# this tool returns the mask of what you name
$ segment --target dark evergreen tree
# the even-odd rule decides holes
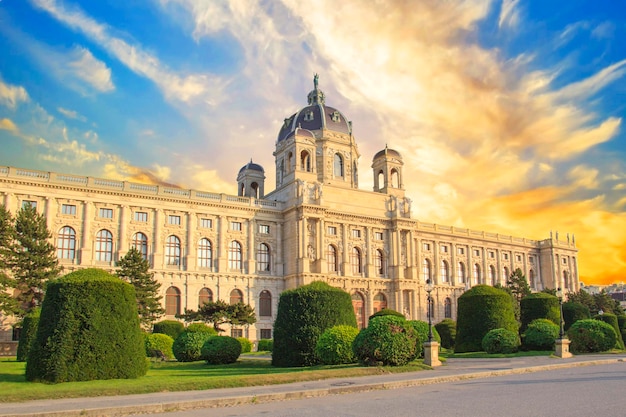
[[[13,290],[16,285],[15,281],[9,274],[10,265],[9,261],[12,254],[12,247],[14,239],[14,231],[13,220],[11,215],[4,205],[0,205],[0,313],[7,315],[14,315],[17,311],[17,302],[13,295]]]
[[[188,310],[181,316],[186,322],[201,321],[208,323],[212,323],[214,328],[218,333],[224,330],[220,326],[223,324],[230,324],[235,326],[255,324],[256,320],[256,316],[252,307],[244,303],[229,304],[222,300],[218,300],[213,302],[208,302],[199,307],[198,311]]]
[[[527,280],[525,276],[520,268],[516,268],[507,280],[506,285],[511,291],[511,293],[516,297],[518,304],[522,298],[526,296],[531,294],[531,290]]]
[[[42,303],[44,296],[46,283],[51,279],[57,278],[62,270],[58,263],[55,246],[49,240],[52,236],[46,225],[46,219],[32,205],[25,205],[17,214],[15,221],[15,238],[12,254],[9,258],[9,263],[18,292],[17,297],[18,308],[17,315],[21,317],[30,312]]]
[[[131,248],[124,257],[117,262],[119,269],[116,274],[120,278],[128,282],[134,286],[137,300],[138,313],[142,327],[149,329],[155,321],[165,313],[161,303],[162,296],[159,295],[160,283],[154,279],[154,274],[149,272],[149,263],[136,248]]]

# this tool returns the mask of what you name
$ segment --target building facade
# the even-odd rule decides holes
[[[251,161],[240,169],[237,178],[237,195],[232,195],[0,166],[0,200],[13,214],[25,204],[33,204],[45,217],[65,273],[82,268],[97,267],[114,272],[116,263],[133,246],[147,258],[161,287],[167,319],[209,300],[242,301],[255,308],[257,323],[246,328],[231,328],[232,335],[253,339],[271,338],[280,292],[320,279],[351,293],[359,325],[365,327],[368,316],[385,307],[402,312],[410,319],[427,319],[425,280],[435,283],[433,321],[456,317],[456,300],[469,286],[502,283],[518,267],[524,272],[533,290],[562,287],[566,292],[579,290],[576,244],[573,238],[559,239],[558,235],[538,240],[421,222],[411,216],[411,200],[405,196],[402,155],[387,146],[372,158],[373,191],[359,190],[357,162],[360,156],[351,124],[340,111],[327,105],[316,78],[306,106],[283,121],[275,146],[276,189],[265,193],[265,169]],[[10,339],[9,321],[3,320],[4,340]]]

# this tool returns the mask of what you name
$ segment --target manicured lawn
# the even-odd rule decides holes
[[[0,358],[0,402],[15,402],[41,399],[134,394],[156,392],[195,390],[277,384],[340,377],[349,377],[388,373],[417,371],[429,368],[416,361],[404,367],[364,367],[356,365],[322,366],[295,368],[273,368],[269,360],[249,358],[244,357],[234,364],[217,366],[211,366],[202,361],[189,363],[167,362],[152,362],[151,367],[146,376],[137,379],[119,380],[107,380],[51,384],[26,382],[24,376],[25,362],[15,362],[15,358]]]

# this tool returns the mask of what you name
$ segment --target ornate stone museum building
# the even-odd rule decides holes
[[[470,285],[503,283],[515,268],[523,270],[533,290],[561,287],[568,291],[578,291],[577,249],[573,238],[559,239],[558,235],[539,240],[421,222],[411,216],[411,200],[405,196],[402,155],[387,146],[372,157],[373,191],[359,189],[358,159],[360,155],[351,124],[341,111],[327,105],[316,78],[306,106],[285,119],[274,146],[276,189],[266,192],[264,168],[251,161],[242,167],[237,176],[237,195],[232,195],[9,167],[0,167],[0,200],[13,214],[25,204],[33,204],[45,217],[65,273],[92,266],[114,271],[116,262],[133,246],[147,258],[156,277],[160,282],[167,318],[208,300],[242,301],[254,307],[258,323],[248,328],[232,328],[232,334],[246,336],[253,340],[271,337],[280,292],[320,279],[351,293],[359,325],[364,326],[369,315],[384,307],[395,309],[412,319],[427,319],[425,279],[434,281],[434,323],[448,317],[456,319],[456,300]],[[5,340],[11,329],[5,325]]]

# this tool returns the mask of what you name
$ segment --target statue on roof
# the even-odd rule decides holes
[[[316,72],[314,75],[314,89],[317,89],[318,87],[319,76]]]

